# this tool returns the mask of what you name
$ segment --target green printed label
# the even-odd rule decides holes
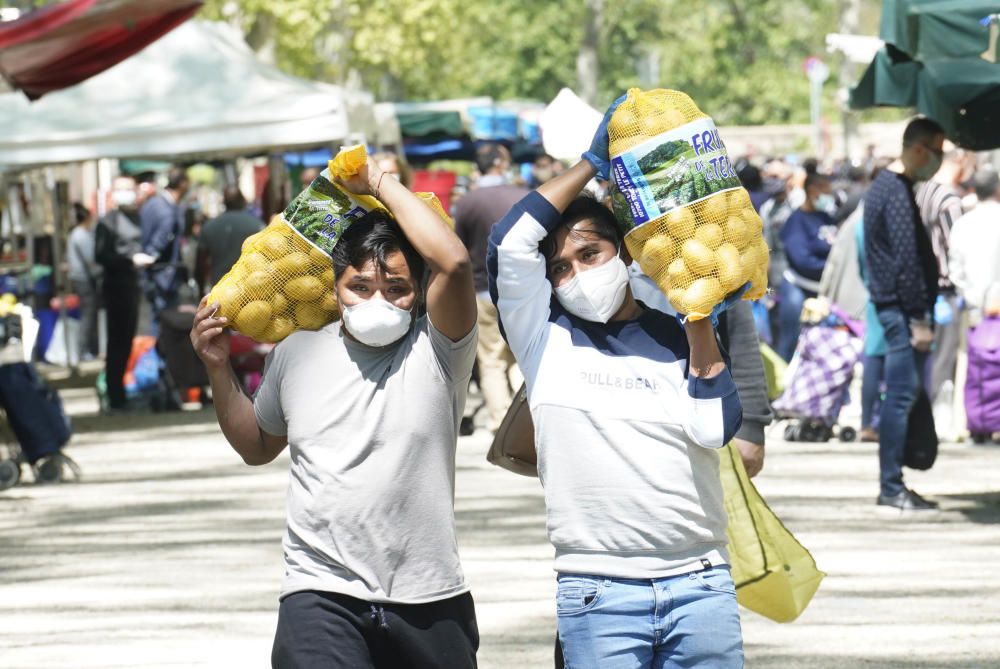
[[[677,208],[686,206],[724,190],[740,187],[741,183],[730,163],[726,149],[712,120],[703,118],[661,134],[612,159],[611,164],[611,191],[613,212],[626,233]]]
[[[285,221],[308,241],[324,252],[331,254],[335,245],[352,223],[366,214],[371,210],[332,182],[328,170],[324,170],[310,185],[288,204],[283,214]]]

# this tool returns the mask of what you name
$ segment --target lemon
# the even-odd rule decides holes
[[[724,241],[724,237],[723,228],[719,225],[715,223],[708,223],[697,227],[694,234],[694,239],[699,241],[709,248],[713,250],[717,249]]]
[[[262,334],[269,326],[272,314],[272,310],[269,303],[261,300],[256,300],[248,303],[240,310],[234,322],[235,328],[242,333],[251,337],[256,337]]]
[[[241,253],[247,253],[261,236],[262,236],[265,230],[261,230],[261,231],[253,234],[247,237],[243,242],[241,248]]]
[[[695,239],[690,239],[683,243],[681,256],[687,268],[695,275],[703,276],[711,273],[714,269],[716,265],[716,256],[714,252],[699,240]]]
[[[219,312],[216,316],[223,316],[231,321],[238,312],[240,304],[243,299],[243,288],[236,280],[224,280],[213,288],[208,297],[207,304],[218,302],[220,306]]]
[[[747,208],[752,206],[749,195],[745,189],[741,187],[732,190],[727,193],[729,209],[734,210]]]
[[[763,230],[763,221],[751,205],[742,209],[741,213],[741,217],[747,226],[748,236],[752,236],[754,234],[761,234]]]
[[[717,251],[719,280],[725,293],[729,294],[741,286],[746,282],[739,250],[735,245],[727,242],[721,245]]]
[[[332,268],[328,268],[322,272],[319,278],[324,287],[330,287],[334,285],[335,281],[334,273]]]
[[[688,207],[682,207],[668,212],[666,216],[666,225],[670,236],[677,240],[686,240],[691,238],[695,231],[696,225],[696,219],[692,210]]]
[[[311,302],[321,297],[327,289],[318,278],[311,276],[298,276],[286,282],[283,290],[287,295],[293,299],[305,302]]]
[[[315,330],[322,327],[331,320],[330,315],[322,310],[315,304],[303,302],[295,305],[295,321],[300,328],[310,330]]]
[[[725,294],[719,280],[713,277],[705,277],[695,280],[685,291],[681,303],[683,314],[690,315],[708,316],[714,307],[724,299]]]
[[[261,339],[270,342],[278,342],[284,339],[294,331],[295,325],[293,321],[284,317],[274,317],[271,321],[267,328],[262,334]]]
[[[642,134],[650,138],[661,134],[670,128],[668,124],[664,122],[664,118],[659,114],[654,112],[643,115],[640,125],[640,129]]]
[[[685,114],[679,109],[674,108],[672,109],[667,109],[664,113],[662,123],[666,126],[666,130],[671,130],[686,124],[688,120]]]

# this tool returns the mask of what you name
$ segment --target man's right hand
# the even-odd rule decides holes
[[[926,325],[911,323],[910,327],[911,331],[911,344],[916,351],[923,352],[930,352],[934,339],[933,329]]]
[[[143,252],[138,252],[132,256],[132,261],[134,266],[139,269],[148,267],[154,264],[157,258]]]
[[[222,317],[216,318],[215,314],[220,306],[217,301],[207,305],[207,296],[201,300],[190,335],[192,344],[196,353],[210,371],[222,369],[229,365],[230,349],[230,334],[227,328],[228,323],[226,318]]]

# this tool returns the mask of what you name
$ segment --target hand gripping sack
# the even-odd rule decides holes
[[[354,146],[341,151],[321,174],[287,206],[283,213],[275,216],[266,229],[244,240],[241,257],[208,295],[208,302],[220,303],[220,312],[234,329],[259,342],[278,342],[297,330],[316,330],[339,318],[331,254],[337,242],[352,223],[371,211],[386,208],[373,197],[353,194],[340,187],[333,179],[356,175],[364,165],[367,158],[364,146]],[[417,193],[419,197],[447,221],[452,223],[433,194]]]
[[[727,530],[732,576],[737,589],[737,601],[743,606],[777,622],[790,622],[797,618],[810,602],[825,574],[818,569],[811,555],[781,522],[760,495],[746,473],[738,449],[731,443],[720,451],[720,470],[724,493],[724,504],[728,518]]]
[[[658,284],[677,311],[694,320],[708,317],[715,306],[747,283],[751,284],[743,299],[760,299],[767,290],[768,249],[762,235],[763,225],[733,169],[713,120],[702,112],[684,92],[660,89],[645,92],[632,88],[609,121],[612,207],[625,236],[625,245],[642,270]]]

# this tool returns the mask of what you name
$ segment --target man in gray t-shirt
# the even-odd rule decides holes
[[[289,445],[291,458],[284,551],[286,568],[272,658],[274,667],[475,667],[478,638],[473,602],[460,566],[454,526],[454,481],[457,434],[476,351],[476,303],[468,253],[448,225],[395,179],[384,179],[371,159],[360,175],[342,183],[352,192],[379,197],[395,219],[376,211],[352,224],[335,247],[333,264],[343,320],[316,331],[297,331],[280,343],[269,356],[262,383],[253,401],[243,395],[228,362],[229,345],[225,319],[213,316],[217,305],[202,303],[192,331],[192,342],[209,371],[219,423],[231,445],[248,464],[266,464]],[[426,287],[420,285],[427,267]]]

